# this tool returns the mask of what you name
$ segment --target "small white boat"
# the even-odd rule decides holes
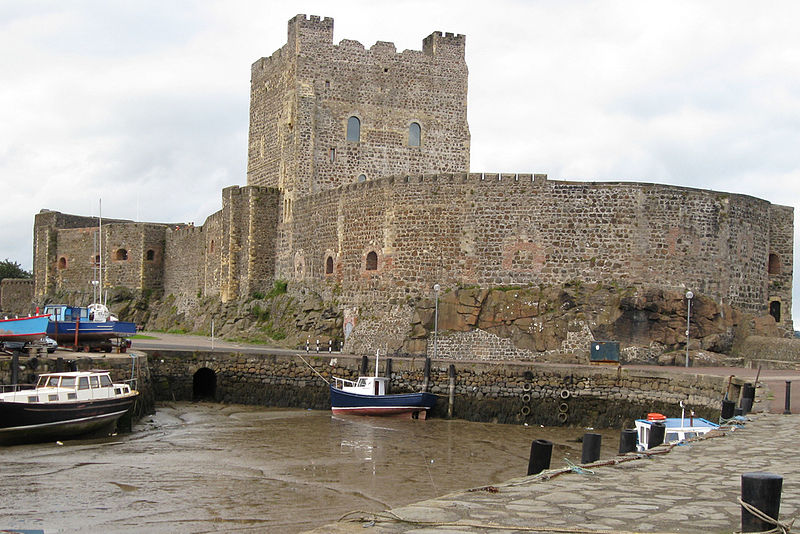
[[[392,394],[386,394],[386,386],[387,378],[377,376],[378,358],[376,353],[376,371],[375,376],[362,376],[355,381],[334,377],[334,383],[330,385],[331,405],[332,413],[337,414],[371,415],[376,416],[402,416],[413,418],[425,419],[428,411],[434,407],[437,398],[434,394],[423,392]]]
[[[650,413],[646,419],[635,420],[635,425],[637,433],[637,450],[641,452],[650,448],[651,434],[654,424],[659,423],[664,424],[664,438],[662,443],[671,444],[682,442],[705,434],[720,427],[719,425],[705,419],[694,416],[692,411],[687,418],[683,409],[683,403],[681,403],[682,411],[681,417],[669,418],[659,413]]]
[[[127,384],[112,383],[109,371],[47,373],[40,375],[35,389],[24,389],[0,393],[0,444],[23,443],[66,438],[102,430],[107,427],[112,430],[117,420],[131,408],[139,393]]]

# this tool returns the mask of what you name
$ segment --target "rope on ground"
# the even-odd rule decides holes
[[[532,532],[566,534],[643,534],[640,532],[615,530],[606,530],[542,526],[538,527],[532,526],[506,525],[465,520],[453,521],[428,521],[408,519],[402,517],[391,511],[378,512],[356,511],[351,511],[339,518],[338,522],[361,522],[370,525],[381,522],[390,522],[402,523],[422,527],[468,527],[487,530],[508,530],[526,532]],[[648,534],[671,534],[669,533],[649,532]],[[362,517],[348,517],[355,514],[362,514]]]
[[[751,514],[758,519],[764,522],[775,526],[776,527],[762,534],[789,534],[794,522],[796,518],[793,519],[788,522],[781,522],[766,514],[751,504],[744,502],[739,496],[736,501]]]
[[[573,472],[580,474],[584,474],[595,475],[594,471],[591,470],[584,467],[579,466],[570,461],[568,458],[564,458],[565,462],[566,462],[569,469]]]
[[[735,416],[728,419],[723,419],[720,415],[719,422],[719,426],[729,426],[737,428],[743,428],[744,424],[748,421],[747,417],[743,416]]]

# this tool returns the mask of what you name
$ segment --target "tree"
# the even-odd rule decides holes
[[[7,278],[19,278],[28,279],[32,277],[32,273],[24,270],[19,263],[6,259],[0,263],[0,280]]]

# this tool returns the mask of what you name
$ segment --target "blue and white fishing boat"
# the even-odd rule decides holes
[[[656,423],[661,423],[665,426],[663,444],[674,444],[698,437],[718,428],[719,425],[703,418],[695,417],[692,411],[687,418],[681,401],[682,412],[680,417],[670,418],[658,413],[650,413],[646,419],[635,420],[635,425],[637,433],[637,450],[641,452],[650,448],[652,427]]]
[[[345,414],[383,416],[400,416],[414,418],[425,419],[428,411],[434,407],[436,402],[436,395],[425,392],[393,394],[386,394],[386,388],[387,378],[377,376],[378,362],[378,355],[376,354],[376,369],[375,376],[361,376],[355,381],[334,377],[334,383],[330,385],[331,405],[332,413],[338,415]]]
[[[30,342],[43,340],[45,338],[48,324],[48,315],[35,315],[35,316],[11,318],[7,317],[0,319],[0,342]]]
[[[61,345],[71,345],[77,350],[85,350],[100,349],[107,352],[111,350],[113,339],[133,336],[136,332],[136,325],[132,322],[118,321],[103,304],[93,304],[87,307],[82,307],[62,305],[47,305],[44,310],[49,318],[49,322],[47,326],[47,335],[55,340]]]

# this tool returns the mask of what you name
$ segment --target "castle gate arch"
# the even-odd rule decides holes
[[[207,367],[202,367],[193,374],[192,401],[203,400],[216,400],[216,393],[217,379],[216,372]]]

